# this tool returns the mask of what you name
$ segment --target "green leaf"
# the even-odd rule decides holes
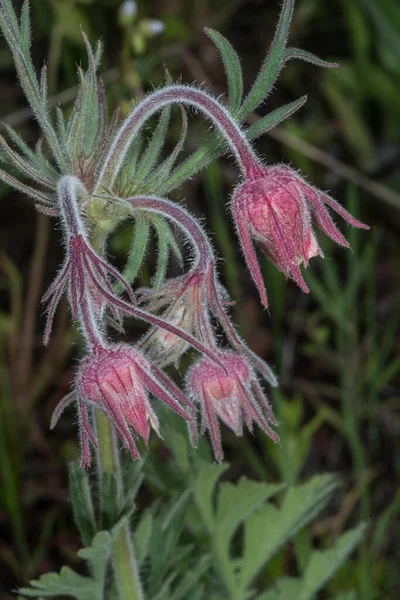
[[[197,589],[199,583],[202,577],[206,574],[209,569],[210,563],[210,555],[202,555],[195,566],[188,571],[169,597],[168,600],[185,600],[193,598],[193,594]]]
[[[243,92],[243,87],[242,74],[240,60],[236,52],[228,40],[218,32],[209,28],[205,28],[205,32],[212,40],[217,47],[221,55],[223,61],[228,83],[229,97],[229,108],[233,115],[235,116],[241,104]]]
[[[150,595],[155,594],[161,587],[168,569],[170,565],[175,568],[177,562],[183,558],[191,549],[191,547],[178,547],[178,541],[184,524],[184,520],[190,499],[190,490],[185,490],[180,497],[173,499],[163,516],[154,520],[151,535],[149,551],[148,555],[151,562],[149,582],[149,589]]]
[[[140,521],[136,529],[133,537],[135,549],[136,556],[139,566],[141,565],[147,556],[149,551],[149,544],[152,532],[153,520],[152,516],[148,511]]]
[[[146,178],[149,175],[156,164],[164,144],[170,120],[171,111],[171,107],[167,106],[162,112],[157,126],[152,137],[149,142],[144,152],[136,171],[134,180],[135,192],[140,189],[140,185]]]
[[[269,590],[260,596],[257,596],[255,600],[290,600],[294,599],[298,597],[301,591],[302,587],[302,581],[297,578],[287,577],[283,577],[273,584]]]
[[[227,470],[228,465],[224,464],[218,465],[206,465],[200,470],[196,479],[193,485],[193,491],[195,500],[204,521],[209,530],[213,534],[215,522],[214,516],[213,495],[218,478]]]
[[[78,552],[79,556],[88,562],[92,576],[88,577],[77,574],[68,567],[63,567],[59,574],[51,573],[41,576],[39,580],[34,580],[30,582],[32,588],[23,588],[18,591],[25,596],[32,597],[43,597],[66,596],[72,597],[78,600],[103,600],[106,573],[112,547],[113,537],[109,532],[103,532],[96,533],[91,546],[83,549]]]
[[[300,530],[319,514],[331,497],[338,485],[334,477],[327,475],[315,477],[305,484],[289,488],[279,508],[270,503],[266,503],[247,518],[245,524],[244,547],[240,578],[240,583],[242,590],[246,589],[258,572],[283,545]]]
[[[360,524],[359,526],[345,533],[339,538],[331,549],[322,551],[316,551],[312,554],[304,575],[303,588],[300,596],[300,600],[311,600],[314,596],[325,584],[358,544],[362,538],[366,528],[365,524]]]
[[[163,184],[161,190],[164,195],[178,187],[184,182],[202,169],[225,152],[227,148],[227,144],[219,133],[215,132],[209,137],[205,143],[201,146],[191,155],[175,168]]]
[[[162,285],[165,280],[170,252],[172,250],[181,264],[182,262],[182,256],[173,234],[171,228],[166,219],[158,215],[152,214],[148,216],[155,229],[158,237],[157,246],[158,252],[156,274],[154,280],[153,286],[156,290]]]
[[[135,213],[135,222],[133,234],[133,239],[125,268],[123,272],[123,277],[130,286],[133,283],[138,274],[145,257],[149,241],[150,227],[150,223],[146,216],[141,213]],[[124,288],[122,284],[119,281],[114,288],[115,292],[119,293],[123,292]]]
[[[300,108],[304,105],[307,99],[306,95],[293,102],[277,109],[260,119],[246,130],[246,135],[247,139],[251,140],[255,139],[266,132],[275,127],[281,122],[289,117]]]
[[[158,216],[152,217],[152,222],[157,232],[157,248],[158,252],[156,272],[153,285],[155,289],[159,289],[164,282],[166,275],[170,253],[170,229],[164,218]]]
[[[219,546],[224,548],[228,552],[231,539],[236,529],[258,506],[269,498],[285,488],[285,484],[268,484],[254,481],[243,478],[235,485],[228,482],[223,483],[219,486],[219,490],[215,523],[216,523],[216,541]]]
[[[29,54],[30,50],[31,35],[30,12],[29,2],[27,1],[23,3],[21,10],[20,26],[21,36],[21,46],[23,54]]]
[[[54,206],[54,199],[52,195],[42,192],[31,187],[21,182],[10,175],[4,170],[0,169],[0,180],[2,181],[11,187],[21,192],[37,201],[45,206]]]
[[[13,54],[14,61],[21,85],[32,110],[38,121],[43,133],[47,140],[55,159],[61,168],[66,165],[66,158],[63,154],[58,142],[57,136],[52,125],[48,110],[47,98],[42,97],[38,81],[29,52],[30,46],[30,32],[27,26],[29,22],[28,8],[25,6],[21,20],[21,30],[14,9],[10,0],[5,0],[1,2],[0,11],[0,26]]]
[[[84,545],[87,546],[92,542],[96,532],[96,524],[88,476],[85,470],[80,468],[78,461],[68,463],[69,488],[73,509],[74,518],[80,533]]]
[[[55,186],[55,182],[49,179],[42,173],[41,169],[37,170],[36,166],[31,164],[31,162],[27,160],[22,156],[13,150],[8,144],[4,138],[0,134],[0,147],[5,159],[8,159],[9,163],[20,171],[23,177],[28,177],[34,181],[37,184],[53,189]]]
[[[25,142],[10,125],[4,125],[9,136],[17,147],[25,156],[31,163],[33,167],[42,172],[50,179],[54,180],[58,178],[59,174],[55,168],[41,155],[36,154]]]
[[[183,106],[180,106],[182,118],[182,125],[180,135],[178,141],[171,154],[160,164],[158,168],[154,170],[152,174],[147,178],[145,188],[147,194],[149,189],[153,193],[163,193],[163,185],[183,148],[186,139],[188,128],[188,120],[187,113]]]
[[[266,98],[278,76],[281,67],[285,57],[285,49],[289,31],[289,27],[292,16],[294,5],[294,0],[284,0],[282,7],[276,32],[269,52],[253,85],[250,90],[242,105],[238,115],[241,121],[251,112]]]
[[[286,49],[285,54],[285,60],[300,59],[310,63],[317,66],[328,68],[335,68],[340,67],[338,63],[326,61],[318,57],[312,53],[298,48],[291,47]]]

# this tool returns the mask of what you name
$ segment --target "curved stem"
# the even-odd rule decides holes
[[[256,155],[241,129],[229,112],[222,104],[210,95],[200,89],[184,85],[173,85],[153,92],[140,102],[133,110],[122,125],[116,135],[102,167],[94,193],[98,193],[101,188],[111,188],[118,174],[132,140],[149,117],[160,110],[165,106],[173,104],[184,104],[197,108],[207,117],[211,120],[225,138],[234,154],[243,173],[247,174],[260,170],[260,163]]]
[[[125,522],[115,537],[113,551],[113,568],[119,596],[119,600],[145,600],[136,560],[129,523]],[[101,479],[103,475],[112,475],[116,478],[119,510],[123,508],[125,498],[122,479],[118,445],[115,431],[103,411],[94,408],[94,417],[98,440],[97,458],[99,487],[101,490]],[[92,314],[89,309],[89,317]],[[94,329],[97,331],[97,324]]]
[[[214,262],[214,256],[212,248],[208,239],[202,228],[195,218],[191,216],[189,212],[180,206],[164,198],[153,196],[136,196],[123,201],[129,203],[135,209],[141,209],[164,216],[173,221],[194,243],[194,249],[196,253],[196,260],[191,270],[206,268],[210,261]]]
[[[218,319],[231,343],[236,350],[244,352],[248,356],[262,376],[274,387],[278,385],[276,377],[270,367],[252,351],[246,345],[237,333],[221,303],[217,288],[217,278],[214,253],[207,236],[199,223],[189,212],[180,206],[164,198],[152,196],[136,196],[122,200],[122,202],[129,202],[133,208],[142,209],[160,214],[174,221],[191,239],[195,246],[196,262],[192,267],[192,271],[199,268],[209,272],[209,278],[208,286],[211,302],[210,306],[214,315]]]

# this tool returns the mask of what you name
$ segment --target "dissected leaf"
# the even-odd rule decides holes
[[[17,71],[22,88],[34,114],[37,119],[58,164],[61,168],[66,165],[66,158],[59,145],[57,136],[50,119],[47,99],[42,96],[38,80],[33,65],[30,54],[30,47],[31,41],[29,23],[29,7],[27,1],[22,12],[20,27],[11,0],[5,0],[1,2],[0,11],[0,26],[12,52],[15,66]]]
[[[276,552],[282,546],[301,529],[317,516],[327,503],[336,489],[338,484],[334,477],[327,475],[315,477],[305,484],[288,488],[281,505],[279,508],[267,502],[246,519],[245,526],[243,559],[241,563],[240,584],[244,591],[258,572]]]
[[[262,503],[285,488],[285,484],[268,484],[254,481],[243,478],[235,485],[229,482],[223,483],[219,486],[217,508],[215,521],[216,525],[215,535],[217,544],[228,551],[230,542],[233,535],[238,526]]]
[[[285,56],[285,60],[300,59],[310,63],[316,66],[328,68],[335,68],[340,67],[338,63],[326,61],[318,57],[312,53],[298,48],[291,47],[286,49],[284,56]]]
[[[146,192],[149,190],[154,193],[163,193],[163,185],[170,173],[179,155],[183,149],[187,134],[188,128],[188,120],[187,113],[184,107],[180,106],[182,118],[182,125],[179,139],[172,152],[153,172],[146,180],[145,188]]]
[[[202,515],[203,519],[211,534],[213,531],[215,521],[214,516],[213,495],[217,481],[227,469],[228,465],[224,464],[218,465],[206,465],[201,469],[193,485],[193,491],[196,503]]]
[[[39,580],[34,580],[30,582],[32,587],[20,589],[20,593],[29,597],[42,597],[67,596],[81,600],[103,600],[106,572],[108,563],[111,553],[113,540],[113,536],[108,532],[102,532],[96,533],[91,546],[83,549],[78,552],[79,556],[88,562],[92,576],[88,577],[77,574],[68,567],[63,567],[59,574],[51,573],[41,576]]]
[[[359,526],[343,534],[335,543],[333,547],[327,550],[319,551],[314,551],[310,559],[305,572],[302,589],[299,600],[312,600],[315,594],[320,590],[358,544],[362,538],[366,528],[365,524],[360,524]]]

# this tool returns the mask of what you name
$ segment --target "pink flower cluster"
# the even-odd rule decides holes
[[[353,226],[368,229],[326,194],[311,186],[294,170],[284,165],[266,167],[256,156],[243,131],[225,108],[216,99],[199,89],[178,84],[155,91],[136,106],[116,134],[96,178],[93,189],[88,192],[79,178],[69,175],[62,177],[57,186],[58,204],[57,211],[63,222],[67,252],[64,264],[44,298],[49,301],[45,343],[49,337],[55,310],[63,293],[67,293],[73,319],[78,321],[86,342],[88,355],[81,362],[73,392],[64,399],[56,410],[53,424],[70,401],[75,397],[78,408],[83,466],[90,466],[90,444],[98,445],[87,406],[95,406],[106,414],[123,444],[136,459],[140,456],[135,439],[140,437],[147,446],[151,427],[160,434],[159,423],[150,396],[155,396],[187,421],[193,443],[197,440],[196,409],[201,413],[201,433],[208,429],[217,461],[223,458],[220,430],[220,420],[237,435],[242,435],[244,423],[251,431],[255,422],[275,443],[279,439],[272,427],[277,426],[269,403],[261,387],[261,379],[277,386],[276,378],[267,364],[253,353],[240,338],[230,320],[228,310],[232,303],[218,279],[215,258],[209,239],[198,221],[179,205],[164,198],[145,195],[122,197],[104,190],[118,190],[118,176],[135,135],[153,113],[173,103],[190,105],[203,112],[225,138],[242,172],[243,180],[232,195],[231,210],[248,268],[259,292],[262,304],[268,306],[267,294],[253,243],[257,243],[270,260],[287,276],[292,277],[304,292],[309,292],[300,268],[307,265],[312,257],[322,254],[316,235],[314,225],[343,247],[349,245],[333,221],[329,209],[337,213]],[[104,247],[97,251],[93,248],[83,206],[92,198],[99,197],[116,203],[134,217],[138,214],[156,215],[181,229],[193,249],[193,258],[188,271],[179,277],[166,279],[159,285],[134,293],[126,280],[104,257]],[[123,319],[126,315],[141,319],[152,326],[136,348],[125,344],[112,344],[107,338],[106,319],[112,319],[123,330]],[[186,374],[186,394],[161,370],[169,364],[178,365],[180,359],[191,347],[203,354]],[[218,340],[221,330],[229,346],[224,348]],[[117,283],[123,291],[124,296],[115,292]]]

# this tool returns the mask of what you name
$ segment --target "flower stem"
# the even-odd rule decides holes
[[[262,168],[260,162],[240,126],[225,107],[217,100],[199,88],[183,85],[171,85],[151,93],[136,106],[121,126],[116,135],[102,166],[94,192],[95,195],[102,189],[111,189],[126,156],[129,146],[143,125],[154,113],[171,104],[181,104],[188,105],[197,109],[213,123],[226,140],[244,175],[258,172]]]
[[[119,531],[114,541],[113,560],[113,565],[115,577],[117,584],[120,600],[144,600],[144,596],[136,562],[129,524],[126,522]],[[119,455],[114,431],[104,413],[99,410],[95,410],[95,418],[99,444],[98,459],[98,474],[100,479],[103,474],[114,474],[117,480],[118,498],[119,505],[122,509],[124,498]]]

